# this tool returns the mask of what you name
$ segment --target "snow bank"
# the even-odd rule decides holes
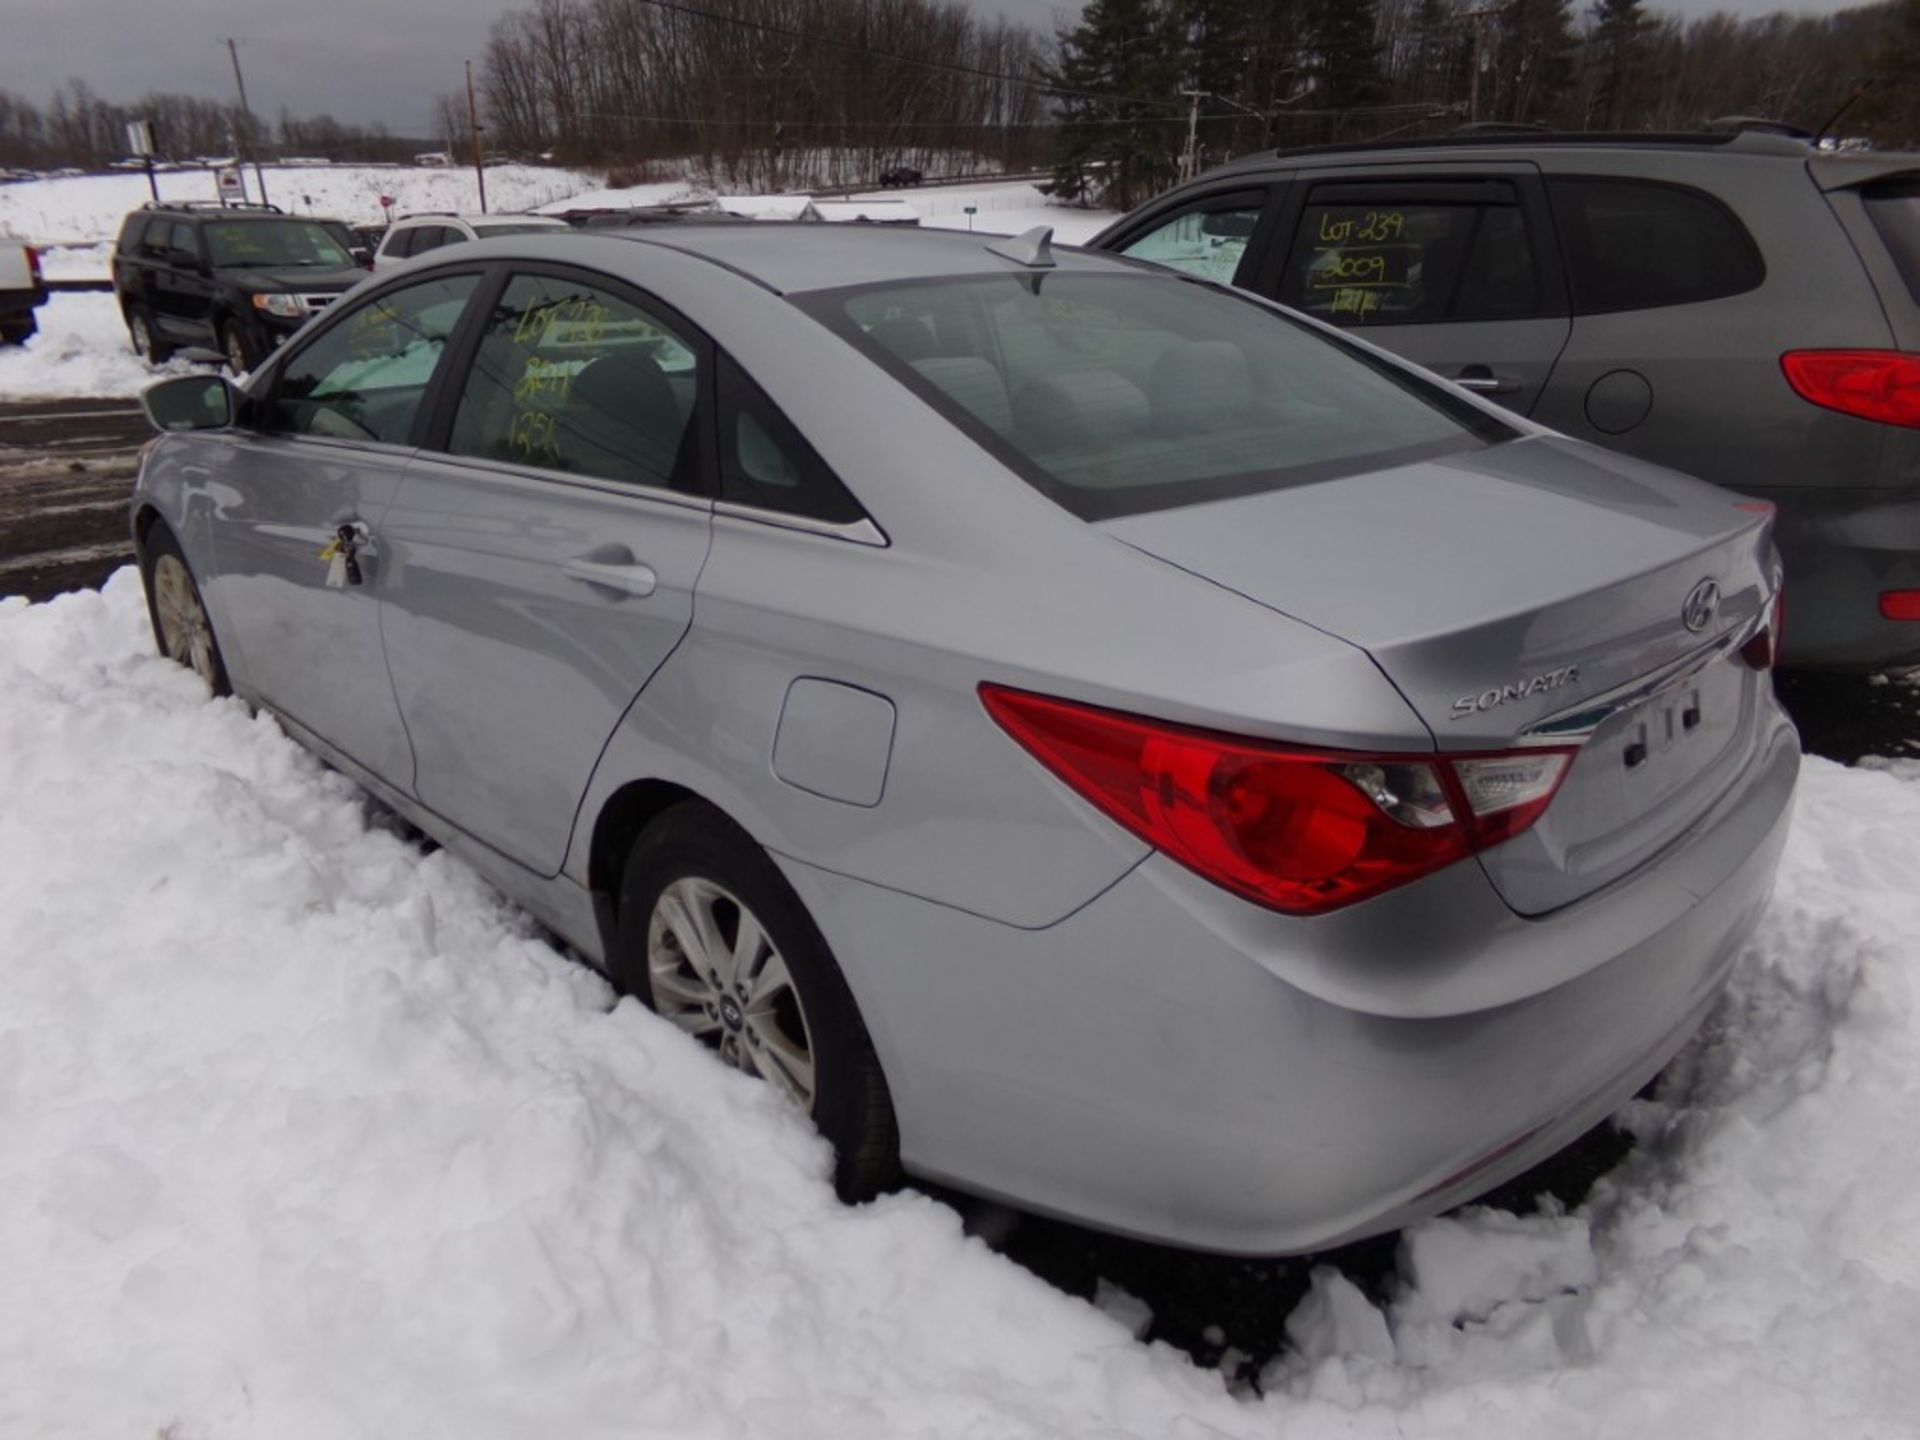
[[[357,223],[381,221],[380,195],[393,196],[395,216],[413,211],[478,209],[477,181],[471,168],[423,168],[345,164],[326,166],[265,168],[269,201],[294,213],[313,213]],[[124,215],[151,199],[146,177],[136,172],[0,184],[0,233],[44,245],[89,243],[115,238]],[[499,212],[532,209],[590,188],[594,180],[578,172],[545,166],[505,165],[486,169],[488,207]],[[155,176],[162,200],[217,200],[212,170],[182,170]],[[256,175],[250,165],[245,173],[250,196],[258,198]]]
[[[112,293],[64,292],[54,294],[38,309],[39,333],[23,346],[0,347],[0,401],[87,397],[135,397],[150,383],[167,375],[190,373],[194,367],[178,358],[161,367],[150,367],[133,353],[116,298]]]
[[[1329,1269],[1292,1320],[1298,1354],[1270,1368],[1266,1401],[1241,1400],[1176,1354],[1129,1339],[1140,1310],[1109,1289],[1101,1309],[1060,1296],[963,1236],[951,1211],[911,1195],[849,1211],[832,1199],[822,1145],[767,1092],[562,959],[464,868],[371,824],[358,793],[236,702],[206,702],[187,673],[151,657],[136,581],[123,571],[104,592],[0,610],[0,1317],[0,1433],[29,1435],[592,1437],[596,1435],[900,1437],[1557,1436],[1912,1436],[1920,1409],[1920,1063],[1911,975],[1920,932],[1920,768],[1851,771],[1811,762],[1778,899],[1727,1000],[1655,1101],[1630,1112],[1644,1145],[1579,1216],[1465,1212],[1408,1234],[1400,1287],[1380,1305]]]

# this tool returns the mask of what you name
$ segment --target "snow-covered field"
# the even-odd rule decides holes
[[[266,168],[268,200],[291,212],[318,214],[351,222],[377,222],[384,217],[378,198],[392,195],[395,215],[416,211],[477,209],[476,179],[472,169],[345,165]],[[0,233],[44,246],[81,245],[113,239],[125,214],[150,200],[146,177],[135,172],[0,184]],[[587,175],[554,167],[508,165],[486,169],[489,207],[499,211],[532,209],[590,188],[595,182]],[[218,200],[212,170],[165,172],[155,176],[162,200]],[[259,198],[253,169],[245,171],[250,197]]]
[[[236,702],[207,702],[189,674],[152,657],[135,576],[123,570],[105,589],[38,605],[0,600],[0,1336],[0,1435],[46,1437],[625,1436],[1199,1440],[1199,1436],[1716,1437],[1793,1440],[1920,1435],[1920,1043],[1914,974],[1920,933],[1920,765],[1851,770],[1810,761],[1776,901],[1727,998],[1653,1101],[1628,1114],[1642,1146],[1578,1214],[1469,1212],[1407,1233],[1397,1287],[1382,1308],[1328,1270],[1289,1324],[1297,1353],[1268,1369],[1264,1397],[1230,1394],[1219,1378],[990,1254],[943,1206],[911,1194],[848,1210],[832,1199],[822,1145],[767,1092],[560,957],[465,868],[370,824],[361,796]]]

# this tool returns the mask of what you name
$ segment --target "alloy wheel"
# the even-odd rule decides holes
[[[225,352],[227,363],[231,372],[236,376],[244,375],[249,369],[248,359],[242,338],[237,330],[230,328],[226,331]]]
[[[144,316],[136,313],[129,320],[129,329],[133,348],[136,354],[143,359],[151,359],[152,351],[152,338],[148,323]]]
[[[154,597],[164,649],[169,658],[189,667],[213,689],[218,688],[213,636],[210,623],[185,565],[174,555],[162,554],[154,565]]]
[[[716,1049],[729,1064],[766,1080],[804,1112],[811,1113],[816,1089],[814,1054],[804,1008],[783,956],[758,918],[730,891],[703,876],[684,876],[667,883],[656,900],[648,923],[647,958],[653,1003],[657,1012]]]

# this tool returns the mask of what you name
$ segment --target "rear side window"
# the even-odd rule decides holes
[[[699,460],[692,419],[697,397],[698,361],[692,341],[629,301],[571,278],[525,274],[513,277],[496,303],[461,394],[448,446],[449,452],[636,485],[693,488]]]
[[[730,357],[722,355],[718,367],[721,499],[761,509],[845,524],[863,517],[862,508],[786,417]]]
[[[1703,192],[1675,185],[1597,177],[1560,177],[1547,180],[1552,207],[1566,261],[1574,313],[1592,314],[1697,303],[1739,294],[1761,285],[1765,268],[1752,238],[1727,208]]]
[[[391,231],[381,247],[381,254],[387,258],[404,259],[413,253],[415,239],[419,233],[417,229],[404,228]]]
[[[1920,304],[1920,177],[1874,187],[1863,195],[1866,209],[1916,302]]]
[[[1534,317],[1544,309],[1528,223],[1514,186],[1498,182],[1411,186],[1398,197],[1387,186],[1317,186],[1301,213],[1279,289],[1281,301],[1331,323],[1354,326],[1509,320]]]
[[[1506,424],[1409,373],[1352,349],[1247,298],[1171,276],[1087,274],[1067,271],[824,291],[799,303],[872,356],[1015,472],[1081,519],[1096,520],[1282,488],[1479,448],[1515,435]]]

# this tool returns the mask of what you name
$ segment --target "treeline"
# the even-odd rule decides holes
[[[566,163],[682,162],[719,183],[756,188],[865,182],[894,164],[946,170],[956,154],[1011,166],[1044,158],[1051,104],[1036,79],[1045,51],[1034,32],[1002,19],[986,19],[955,0],[704,0],[686,6],[637,0],[539,0],[494,24],[481,71],[487,144],[515,153],[550,152]]]
[[[1062,33],[1048,76],[1060,97],[1057,179],[1062,189],[1126,207],[1164,187],[1179,174],[1191,129],[1200,167],[1251,150],[1330,142],[1445,133],[1464,124],[1493,122],[1563,129],[1686,130],[1731,115],[1770,117],[1814,132],[1852,99],[1836,133],[1885,145],[1920,144],[1920,0],[1886,0],[1824,17],[1780,14],[1744,19],[1724,13],[1690,21],[1649,11],[1641,0],[1599,0],[1581,9],[1565,0],[1090,0],[1077,25]]]
[[[153,93],[126,104],[108,102],[77,78],[58,88],[45,108],[0,89],[0,168],[49,168],[63,165],[95,170],[128,156],[125,124],[138,119],[152,122],[161,158],[178,160],[241,153],[249,157],[272,158],[282,155],[309,155],[341,160],[402,161],[421,151],[427,142],[392,135],[379,126],[363,127],[338,121],[328,114],[299,120],[283,110],[276,124],[245,115],[235,105],[183,94]]]

